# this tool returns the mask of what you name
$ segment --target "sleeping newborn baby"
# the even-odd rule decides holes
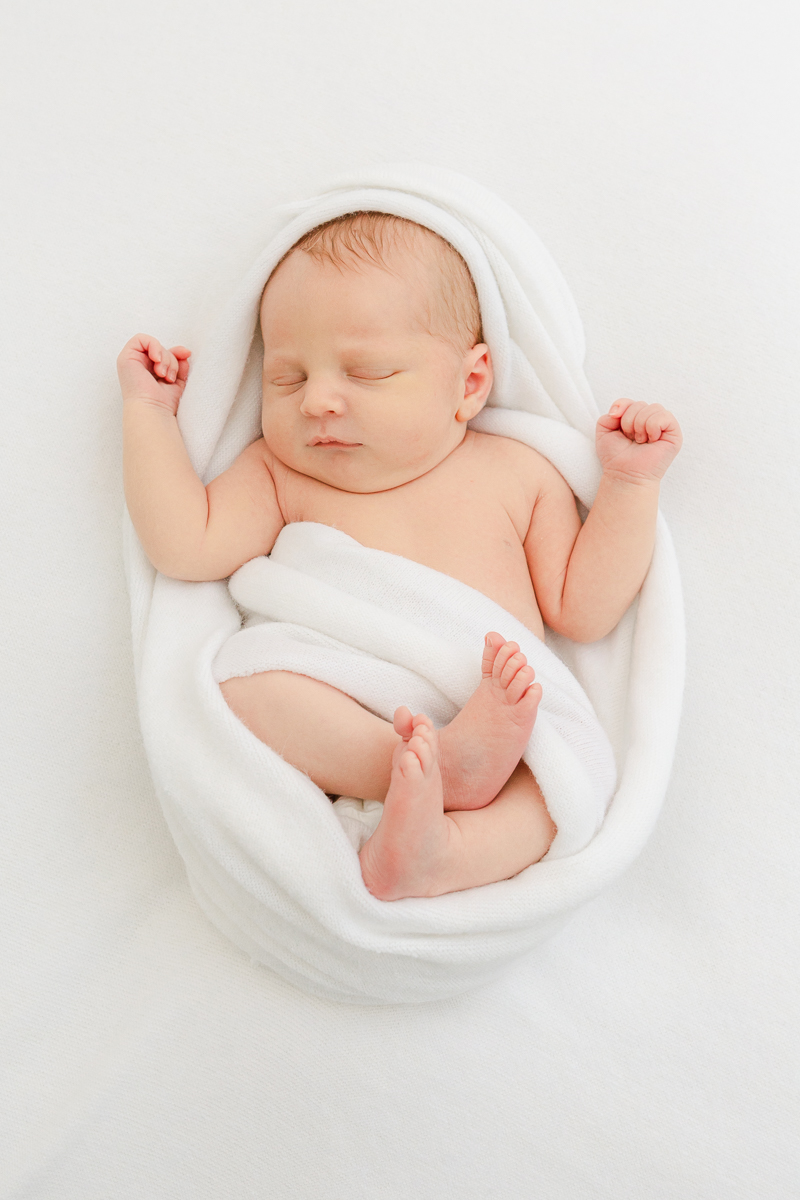
[[[660,479],[682,444],[675,418],[661,407],[619,399],[597,423],[596,444],[603,472],[597,498],[583,526],[568,483],[544,457],[517,441],[468,429],[492,389],[492,366],[472,277],[458,252],[432,231],[397,216],[362,212],[339,217],[304,236],[275,268],[263,292],[263,435],[206,488],[193,471],[175,417],[189,373],[190,350],[138,334],[124,347],[117,362],[124,401],[125,491],[130,514],[146,553],[159,572],[184,581],[223,580],[253,557],[269,554],[284,524],[313,521],[341,530],[363,545],[399,555],[452,577],[488,596],[542,639],[545,625],[575,641],[592,642],[613,629],[642,585],[653,551]],[[536,780],[521,759],[534,725],[542,690],[517,644],[487,630],[480,685],[451,723],[438,730],[425,714],[398,707],[391,725],[325,682],[276,670],[221,683],[226,703],[251,731],[328,793],[384,802],[380,823],[359,854],[364,885],[379,899],[434,896],[512,877],[545,855],[556,832]]]

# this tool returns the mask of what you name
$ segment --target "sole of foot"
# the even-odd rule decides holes
[[[509,778],[523,755],[533,730],[542,693],[541,686],[535,682],[535,673],[516,642],[506,640],[498,632],[490,632],[485,638],[481,683],[454,720],[439,731],[439,765],[442,778],[445,811],[474,809],[484,807],[492,801]],[[403,706],[395,712],[394,729],[405,739],[411,736],[415,717]]]
[[[411,722],[393,754],[391,779],[379,825],[359,854],[364,884],[376,898],[389,901],[410,897],[429,897],[447,892],[446,871],[453,838],[459,835],[456,826],[444,813],[442,778],[439,763],[439,737],[429,718],[419,713]]]

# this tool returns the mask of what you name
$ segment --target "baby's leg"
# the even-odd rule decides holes
[[[476,810],[444,813],[437,733],[427,717],[417,717],[410,737],[394,750],[392,778],[380,824],[360,852],[362,875],[368,889],[379,899],[394,900],[406,897],[430,897],[510,878],[545,855],[556,832],[535,779],[525,764],[520,763],[492,803]]]
[[[236,715],[256,736],[309,776],[326,793],[383,801],[390,784],[392,755],[401,738],[389,723],[369,712],[349,696],[326,684],[308,677],[288,672],[276,671],[229,679],[220,685],[225,700]]]
[[[390,784],[393,751],[403,738],[411,737],[413,716],[407,708],[398,708],[393,727],[335,688],[302,675],[279,671],[229,679],[220,686],[228,705],[252,732],[310,777],[325,792],[383,801]],[[480,685],[451,723],[439,731],[439,764],[443,781],[444,810],[477,809],[492,802],[510,776],[525,749],[535,721],[541,690],[516,642],[508,642],[498,633],[488,633],[485,642]]]

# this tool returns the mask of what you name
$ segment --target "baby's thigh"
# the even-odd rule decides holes
[[[311,713],[327,713],[338,697],[347,698],[340,692],[326,684],[306,676],[284,671],[267,671],[247,676],[233,677],[219,684],[225,701],[238,718],[257,736],[272,746],[288,728],[306,727]]]
[[[388,788],[393,750],[400,739],[389,724],[334,687],[303,675],[280,671],[231,678],[220,685],[223,696],[235,715],[264,743],[277,751],[285,760],[306,773],[322,790],[331,794],[356,796],[366,800],[382,800]]]

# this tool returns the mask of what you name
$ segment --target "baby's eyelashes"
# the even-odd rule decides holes
[[[348,376],[357,380],[371,381],[385,379],[389,378],[399,373],[397,370],[389,368],[379,368],[375,369],[365,368],[363,369],[359,368],[348,371]]]
[[[283,387],[297,386],[306,381],[306,376],[299,374],[287,375],[272,379],[269,381],[272,386]]]
[[[400,372],[394,368],[359,368],[350,369],[344,372],[345,377],[362,382],[378,381],[390,378]],[[285,374],[269,379],[269,384],[275,387],[286,388],[299,386],[307,381],[307,375],[300,373]]]

